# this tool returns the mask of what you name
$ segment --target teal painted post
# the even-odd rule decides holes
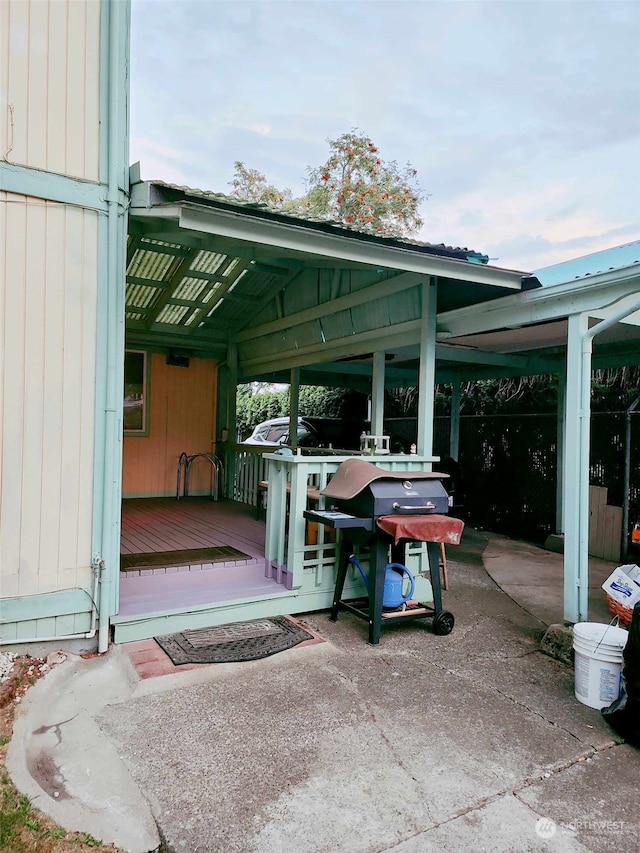
[[[299,412],[300,368],[292,368],[290,375],[290,398],[289,413],[290,417],[289,430],[289,443],[291,447],[297,447],[298,443],[298,432],[297,427]]]
[[[228,384],[227,393],[228,437],[230,444],[234,445],[238,442],[237,425],[237,401],[238,367],[237,344],[231,343],[228,348],[227,356]],[[229,453],[227,459],[226,475],[227,481],[227,496],[233,497],[235,490],[236,467],[237,457],[236,453]]]
[[[379,436],[383,434],[384,430],[384,399],[385,377],[385,355],[384,351],[374,352],[373,359],[372,386],[371,391],[371,434]]]
[[[585,414],[582,410],[583,365],[582,350],[583,337],[588,329],[588,314],[579,314],[568,317],[566,388],[566,414],[564,428],[563,501],[564,556],[564,619],[569,622],[579,622],[582,616],[581,600],[589,590],[580,587],[587,580],[583,576],[586,563],[588,572],[588,555],[582,535],[580,506],[582,489],[586,489],[588,494],[588,472],[582,472],[582,420]]]
[[[285,533],[287,472],[289,465],[283,460],[268,459],[266,471],[268,485],[265,542],[265,556],[270,568],[275,564],[278,575],[285,559]]]
[[[307,505],[308,465],[304,462],[296,462],[291,465],[291,484],[288,527],[287,573],[292,576],[289,588],[300,588],[303,582],[305,537],[306,523],[303,514]]]
[[[122,429],[124,358],[124,306],[128,184],[128,93],[130,0],[104,0],[101,10],[100,107],[101,122],[100,141],[100,180],[107,185],[107,215],[101,217],[99,228],[99,267],[96,342],[96,414],[92,548],[94,559],[100,561],[99,624],[98,651],[106,652],[109,642],[109,619],[118,609],[119,584],[120,526],[122,479]]]
[[[557,472],[556,489],[556,531],[559,535],[564,533],[563,520],[563,507],[564,493],[563,489],[564,475],[564,444],[566,413],[566,372],[557,375],[558,388],[557,407],[557,438],[556,467]]]
[[[418,430],[417,453],[422,456],[431,456],[433,452],[433,431],[434,409],[435,377],[436,325],[437,280],[434,276],[422,283],[422,311],[420,337],[420,354],[418,408]]]
[[[458,380],[452,384],[451,408],[449,453],[451,458],[457,461],[459,460],[460,415],[461,405],[461,382]]]

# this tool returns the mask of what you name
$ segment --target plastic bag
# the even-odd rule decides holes
[[[623,654],[623,660],[624,664],[622,672],[623,686],[621,696],[609,706],[601,710],[602,715],[608,724],[630,744],[640,748],[640,601],[634,607],[629,632],[629,636]]]

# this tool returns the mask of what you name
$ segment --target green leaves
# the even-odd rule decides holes
[[[307,191],[301,198],[293,198],[290,189],[279,190],[268,183],[266,177],[256,170],[247,168],[240,160],[234,163],[233,194],[236,198],[309,217],[339,222],[357,230],[381,236],[404,238],[414,235],[424,223],[419,213],[420,204],[426,197],[417,183],[417,171],[408,163],[401,169],[395,161],[385,162],[373,141],[363,133],[355,129],[333,140],[327,139],[330,153],[326,163],[316,168],[308,168]]]

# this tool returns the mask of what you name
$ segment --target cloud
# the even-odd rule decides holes
[[[499,257],[499,263],[526,269],[553,262],[560,253],[591,251],[600,242],[638,236],[640,181],[637,153],[640,142],[640,90],[637,45],[640,40],[640,5],[634,2],[458,2],[446,0],[319,3],[308,0],[245,0],[241,3],[164,2],[160,5],[132,0],[132,159],[141,159],[143,174],[226,193],[236,159],[264,173],[270,183],[302,193],[307,167],[320,165],[328,156],[326,141],[356,126],[374,138],[386,160],[411,161],[430,200],[423,205],[423,240],[466,245]]]

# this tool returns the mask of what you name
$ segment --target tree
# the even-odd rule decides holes
[[[264,204],[279,207],[284,205],[292,199],[292,194],[289,189],[279,190],[274,186],[267,183],[266,177],[257,170],[248,168],[240,161],[235,161],[234,166],[234,177],[230,183],[233,188],[232,195],[236,198],[258,204]]]
[[[401,170],[395,161],[383,162],[378,148],[368,136],[355,130],[340,136],[337,140],[328,140],[331,154],[323,166],[309,170],[308,190],[304,202],[307,208],[316,215],[348,224],[360,230],[387,236],[407,237],[417,232],[423,223],[418,211],[423,195],[417,183],[417,172],[408,164]]]
[[[247,168],[240,160],[235,163],[234,179],[231,183],[236,198],[256,203],[264,203],[284,210],[342,223],[368,233],[401,238],[413,236],[424,223],[418,212],[421,201],[425,198],[417,182],[417,172],[408,163],[402,170],[395,161],[383,162],[378,148],[368,136],[356,129],[333,140],[327,139],[330,150],[329,158],[321,167],[308,169],[307,190],[303,197],[294,199],[290,190],[280,190],[267,183],[266,177],[256,170]]]

